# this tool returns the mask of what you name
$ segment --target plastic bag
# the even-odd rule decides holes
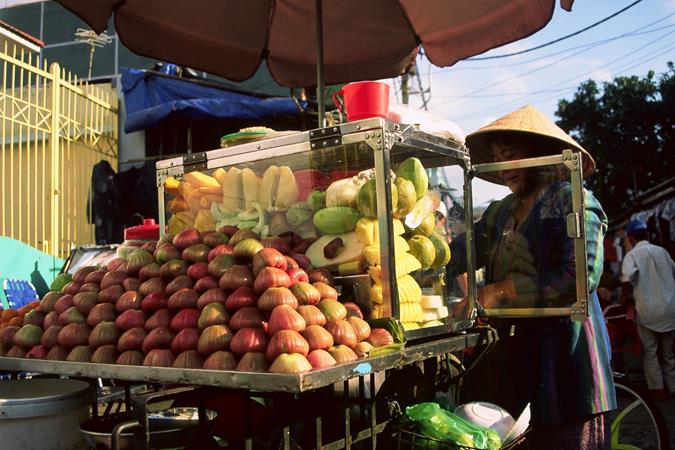
[[[451,442],[463,447],[475,449],[494,450],[501,448],[501,441],[498,433],[494,430],[472,424],[450,412],[443,409],[436,403],[426,402],[407,407],[406,412],[407,417],[418,425],[422,433],[428,437],[446,442]]]

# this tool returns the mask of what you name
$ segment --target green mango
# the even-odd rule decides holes
[[[410,181],[401,177],[397,177],[394,181],[397,192],[397,201],[394,213],[394,217],[398,218],[402,218],[412,211],[417,200],[417,196],[414,184]]]
[[[450,261],[451,257],[451,252],[447,240],[444,236],[439,235],[435,233],[433,233],[427,237],[435,247],[435,257],[431,267],[435,269],[439,269],[447,265]]]
[[[417,200],[421,199],[428,191],[428,177],[424,167],[419,159],[413,157],[409,157],[398,166],[395,171],[396,176],[406,179],[412,182],[415,187],[417,198]]]
[[[360,189],[357,196],[357,209],[362,216],[370,218],[378,218],[377,207],[377,201],[376,182],[375,178],[372,178],[366,182]],[[391,184],[392,211],[398,203],[398,194],[396,184]]]

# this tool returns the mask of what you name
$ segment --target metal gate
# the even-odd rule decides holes
[[[107,160],[116,171],[118,166],[118,119],[117,96],[111,85],[91,85],[82,81],[55,63],[50,65],[38,55],[11,48],[6,44],[0,52],[1,71],[0,76],[0,162],[1,166],[0,191],[0,230],[2,234],[26,243],[46,253],[65,259],[72,247],[95,243],[93,225],[89,223],[87,214],[91,200],[91,175],[93,166],[101,160]]]

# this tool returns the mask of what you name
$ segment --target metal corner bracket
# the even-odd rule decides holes
[[[310,146],[312,150],[320,149],[330,147],[337,146],[342,144],[342,133],[339,126],[331,126],[329,127],[322,128],[309,131]]]

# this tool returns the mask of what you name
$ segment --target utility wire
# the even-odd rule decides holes
[[[486,113],[495,114],[499,114],[512,111],[514,107],[524,104],[539,104],[555,98],[561,98],[561,94],[573,93],[578,89],[577,85],[570,86],[564,91],[547,96],[524,100],[515,100],[507,102],[476,112],[454,118],[453,119],[459,121],[474,119],[484,117]],[[622,74],[638,66],[663,55],[675,49],[675,45],[672,45],[661,52],[642,59],[636,62],[634,60],[630,62],[635,64],[621,69],[617,74],[617,76]],[[583,74],[578,77],[585,75]]]
[[[661,52],[647,58],[644,58],[636,63],[617,72],[617,75],[620,75],[640,65],[657,58],[671,51],[675,50],[675,45],[670,46]],[[557,94],[552,95],[532,101],[528,102],[530,104],[539,104],[544,102],[555,98],[560,96]],[[492,111],[499,114],[509,112],[511,112],[513,107],[509,107],[498,111]],[[577,85],[567,90],[571,93],[577,89]]]
[[[433,70],[433,74],[452,74],[459,71],[471,71],[491,69],[502,69],[508,67],[523,65],[539,61],[571,51],[581,48],[600,45],[627,37],[635,37],[660,31],[664,29],[675,27],[675,24],[671,24],[649,30],[641,31],[648,27],[663,21],[675,15],[675,12],[658,20],[629,32],[603,39],[560,50],[549,54],[526,60],[505,64],[462,67],[440,68]]]
[[[464,96],[468,98],[489,98],[505,96],[524,95],[533,95],[541,93],[553,92],[556,90],[538,90],[531,92],[516,92],[506,93],[488,94],[466,95]],[[639,33],[640,35],[675,27],[675,24],[672,24],[652,30]],[[437,97],[451,99],[458,98],[461,96],[454,95],[436,94]],[[508,67],[512,65],[505,65],[503,66],[492,66],[495,68]],[[577,48],[586,47],[590,44],[585,44],[584,46],[574,47]],[[597,41],[593,44],[600,42],[601,44],[605,41]],[[558,90],[565,90],[568,88],[566,87]],[[631,34],[632,37],[639,34]],[[526,73],[521,76],[529,75]],[[474,70],[479,68],[470,68]],[[675,13],[671,14],[675,16]]]
[[[521,74],[514,75],[487,85],[481,88],[471,91],[468,93],[434,105],[434,108],[452,103],[464,98],[470,97],[470,96],[484,92],[485,90],[505,83],[509,81],[527,76],[541,71],[547,69],[588,50],[589,49],[583,49],[567,56],[559,59],[545,66],[540,67]],[[668,32],[640,47],[630,53],[625,54],[621,57],[607,63],[601,67],[611,64],[619,60],[629,56],[642,49],[671,34],[673,32]]]
[[[549,42],[527,49],[515,52],[504,54],[491,56],[466,58],[466,60],[473,61],[477,61],[499,59],[519,55],[540,49],[554,44],[578,35],[603,23],[619,15],[641,2],[643,0],[636,0],[636,1],[622,9],[584,28]]]
[[[559,97],[560,93],[556,93],[551,96],[537,99],[520,99],[512,100],[473,112],[459,117],[453,118],[453,120],[466,120],[483,116],[486,113],[497,113],[501,111],[510,111],[515,105],[525,103],[540,103],[555,97]],[[616,74],[619,75],[628,71],[646,62],[654,59],[675,49],[673,42],[667,44],[635,59],[628,61],[629,66],[621,68]],[[607,67],[620,61],[649,45],[650,45],[672,33],[668,33],[616,59],[593,69],[549,86],[546,89],[554,88],[563,84],[577,79],[590,74],[599,69]],[[571,92],[575,91],[579,86],[577,85],[561,89],[561,91],[567,90]]]

